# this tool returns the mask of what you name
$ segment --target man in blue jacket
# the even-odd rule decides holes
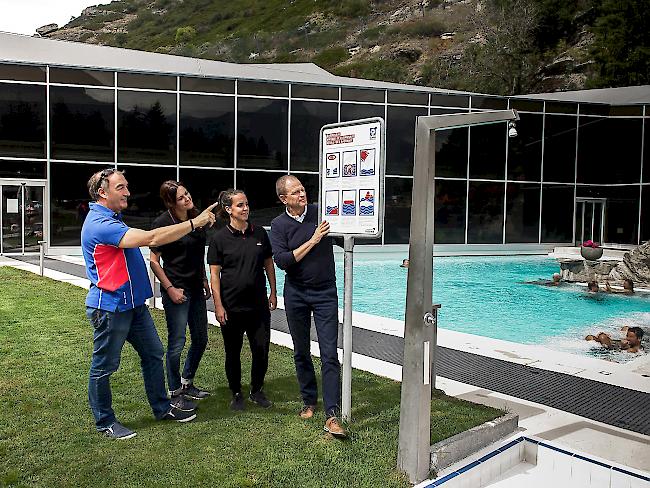
[[[118,422],[112,407],[110,375],[118,369],[123,344],[128,340],[140,357],[145,388],[150,406],[157,419],[185,422],[195,419],[196,415],[192,406],[172,406],[167,395],[163,366],[163,347],[145,301],[153,295],[140,246],[159,246],[176,240],[200,227],[213,224],[215,217],[211,206],[198,216],[188,221],[147,231],[128,227],[122,220],[121,212],[128,207],[129,188],[123,172],[110,168],[93,174],[88,183],[89,194],[93,200],[81,231],[81,241],[87,276],[91,283],[86,300],[86,312],[93,329],[93,350],[89,378],[89,403],[94,416],[97,430],[114,439],[129,439],[137,434]]]
[[[283,176],[276,181],[276,193],[286,207],[286,211],[272,221],[270,235],[274,260],[279,268],[285,271],[284,297],[285,311],[294,346],[294,358],[297,376],[304,405],[299,415],[305,420],[313,417],[317,402],[318,390],[310,349],[311,312],[313,312],[320,351],[323,398],[326,416],[324,430],[335,436],[343,437],[347,434],[338,421],[340,390],[340,366],[337,353],[338,325],[338,303],[332,242],[329,232],[329,223],[325,221],[318,224],[318,210],[316,205],[308,205],[306,193],[302,183],[294,176]]]

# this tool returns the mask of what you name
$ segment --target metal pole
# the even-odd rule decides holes
[[[44,276],[44,245],[47,241],[38,241],[39,247],[39,260],[40,276]]]
[[[343,342],[343,370],[342,393],[342,416],[344,420],[351,420],[351,414],[352,354],[352,312],[353,290],[353,259],[354,237],[345,236],[344,239],[344,297]]]

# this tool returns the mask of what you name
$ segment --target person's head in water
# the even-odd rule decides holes
[[[627,330],[626,339],[630,347],[636,347],[640,346],[641,340],[643,338],[644,332],[640,327],[629,327]]]
[[[623,282],[623,287],[626,292],[634,292],[634,284],[632,280],[630,279],[625,279]]]
[[[400,267],[407,268],[409,267],[409,259],[403,259],[402,264],[401,263]]]
[[[599,287],[597,282],[595,281],[591,281],[587,283],[587,288],[588,292],[595,293],[599,292]]]
[[[558,273],[554,273],[552,277],[552,279],[554,283],[559,284],[559,283],[561,279],[561,275]]]

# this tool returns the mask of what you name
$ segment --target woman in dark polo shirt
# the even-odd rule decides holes
[[[160,284],[168,331],[168,345],[166,357],[166,367],[169,386],[173,404],[183,409],[195,407],[190,400],[201,400],[211,394],[197,387],[192,383],[208,342],[206,301],[211,296],[204,263],[206,239],[205,229],[195,227],[192,232],[175,242],[151,249],[150,257],[151,267]],[[191,195],[182,183],[169,180],[161,184],[160,195],[167,210],[155,219],[151,228],[162,227],[193,219],[200,212],[195,208]],[[181,354],[186,343],[186,326],[189,326],[191,341],[181,377],[180,368]]]
[[[209,246],[208,259],[216,318],[220,323],[224,342],[226,375],[233,397],[230,406],[235,411],[243,410],[245,406],[241,390],[241,362],[240,358],[244,331],[247,335],[252,355],[251,379],[249,399],[265,409],[272,405],[262,390],[267,369],[270,338],[270,310],[274,310],[277,305],[275,271],[272,259],[272,250],[266,231],[261,227],[248,223],[249,209],[247,197],[242,190],[228,189],[219,195],[218,215],[227,220],[228,224],[213,235]],[[270,294],[267,298],[265,272],[270,286]]]

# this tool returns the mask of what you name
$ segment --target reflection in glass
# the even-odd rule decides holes
[[[290,163],[292,171],[296,170],[319,171],[319,139],[321,127],[327,124],[338,122],[338,108],[336,103],[316,102],[308,102],[292,100],[291,111],[291,154]]]
[[[385,114],[384,105],[366,105],[345,103],[341,103],[341,122],[359,119],[375,117],[380,117],[384,118]]]
[[[647,118],[643,120],[645,125],[644,130],[644,140],[643,163],[643,183],[650,183],[650,119]],[[647,107],[645,112],[650,114],[650,107]]]
[[[176,95],[172,94],[120,91],[118,95],[118,161],[122,162],[145,163],[145,162],[175,164],[176,160],[175,144],[176,140]]]
[[[287,125],[288,111],[288,100],[251,99],[241,98],[238,102],[238,167],[273,169],[287,169],[287,159],[288,129]]]
[[[234,163],[234,98],[203,95],[190,95],[182,94],[180,101],[180,142],[179,152],[181,165],[200,165],[220,167],[232,167]]]
[[[159,195],[160,187],[163,182],[167,180],[176,180],[176,168],[160,167],[130,166],[119,166],[118,169],[125,171],[124,175],[129,184],[129,190],[131,194],[129,198],[128,208],[123,212],[123,216],[125,223],[131,227],[148,230],[150,229],[154,219],[163,211],[163,205]]]
[[[114,92],[110,90],[52,86],[50,90],[51,116],[51,154],[54,159],[88,160],[95,161],[114,161]]]
[[[503,239],[503,207],[504,203],[503,199],[505,190],[503,183],[481,182],[474,182],[470,181],[469,185],[468,204],[468,244],[502,243]]]
[[[543,180],[550,182],[574,182],[575,174],[576,126],[577,121],[576,117],[571,116],[553,115],[545,115],[544,140],[543,173]]]
[[[454,177],[467,178],[468,144],[468,128],[458,128],[456,129],[440,130],[435,133],[436,150],[435,169],[435,176],[440,177]]]
[[[288,84],[282,83],[261,82],[249,81],[243,81],[239,80],[237,87],[237,91],[239,95],[275,96],[280,97],[288,97]]]
[[[413,180],[409,178],[385,178],[385,200],[384,239],[385,244],[404,244],[409,242],[412,193],[412,188]],[[363,239],[360,243],[366,243]]]
[[[0,64],[0,80],[24,81],[45,82],[46,80],[46,70],[44,66],[33,66],[9,64]]]
[[[275,184],[278,178],[287,173],[280,172],[262,172],[240,171],[237,174],[237,187],[245,192],[247,196],[251,210],[250,215],[251,222],[260,225],[266,226],[270,225],[272,220],[284,211],[284,207],[275,193]],[[306,186],[303,175],[296,175],[303,183],[308,192],[307,196],[310,203],[313,198],[318,198],[318,193],[317,186],[315,192]]]
[[[435,211],[435,225],[434,240],[436,244],[463,244],[465,240],[466,195],[467,189],[467,183],[464,181],[454,181],[435,179],[435,188],[436,196],[434,205]]]
[[[578,140],[578,156],[577,179],[578,183],[639,183],[641,167],[642,119],[590,117],[585,117],[581,115]],[[611,139],[615,133],[615,142]]]
[[[195,206],[201,210],[216,202],[220,192],[233,187],[234,173],[232,170],[200,169],[181,167],[179,173],[180,181],[186,184],[192,195]]]
[[[506,243],[537,243],[539,238],[540,192],[541,187],[539,183],[507,183],[506,206]]]
[[[4,253],[15,253],[22,252],[22,236],[23,232],[22,223],[22,217],[23,199],[21,186],[17,185],[2,185],[2,201],[0,202],[2,210],[2,248]]]
[[[0,159],[0,177],[7,178],[25,178],[46,179],[46,162],[10,160],[4,160]]]
[[[650,239],[650,186],[643,186],[642,189],[641,221],[641,241],[644,242]]]
[[[573,236],[574,189],[572,185],[555,185],[543,184],[542,189],[542,242],[555,243],[563,243],[572,242]]]
[[[213,93],[217,93],[234,94],[234,80],[200,78],[190,77],[181,77],[180,82],[180,91],[187,91],[202,92]]]
[[[291,84],[291,94],[292,98],[306,98],[315,99],[334,100],[338,100],[339,91],[339,87],[329,86],[307,85]]]
[[[639,208],[639,188],[637,184],[628,186],[577,186],[577,197],[598,198],[606,198],[605,209],[604,233],[603,240],[610,243],[627,244],[637,244]],[[601,224],[601,204],[596,204],[594,227],[598,229]],[[590,221],[585,217],[586,225],[591,225]]]
[[[46,90],[45,86],[9,84],[0,84],[0,156],[46,158],[45,150],[46,136],[45,128],[46,106]]]
[[[419,105],[428,106],[428,93],[424,92],[393,91],[388,91],[387,100],[389,104],[398,104]]]
[[[369,102],[384,103],[385,99],[385,91],[383,90],[352,88],[341,87],[341,100],[350,101],[356,101]]]
[[[470,159],[469,170],[470,178],[493,179],[499,180],[504,179],[506,155],[507,123],[497,123],[480,126],[475,126],[470,128]]]
[[[177,86],[177,80],[176,76],[153,75],[149,74],[131,73],[118,73],[118,87],[136,88],[168,90],[176,90]]]
[[[387,135],[386,162],[386,174],[405,175],[411,176],[413,173],[416,119],[419,116],[427,115],[427,108],[403,107],[388,106],[386,128]]]
[[[32,186],[26,185],[24,188],[24,226],[23,230],[24,238],[24,252],[35,252],[39,251],[40,246],[37,242],[44,239],[44,217],[43,213],[44,205],[44,187],[38,186]]]
[[[89,209],[90,199],[87,188],[88,179],[96,172],[102,170],[111,165],[94,165],[52,162],[50,166],[50,222],[51,246],[79,246],[81,228]]]
[[[75,84],[84,85],[107,86],[114,86],[114,72],[110,71],[86,70],[63,68],[58,68],[50,67],[50,83]]]
[[[517,124],[518,137],[508,139],[508,179],[517,180],[540,181],[541,175],[542,144],[543,118],[543,114],[532,114],[520,113],[520,120]]]

